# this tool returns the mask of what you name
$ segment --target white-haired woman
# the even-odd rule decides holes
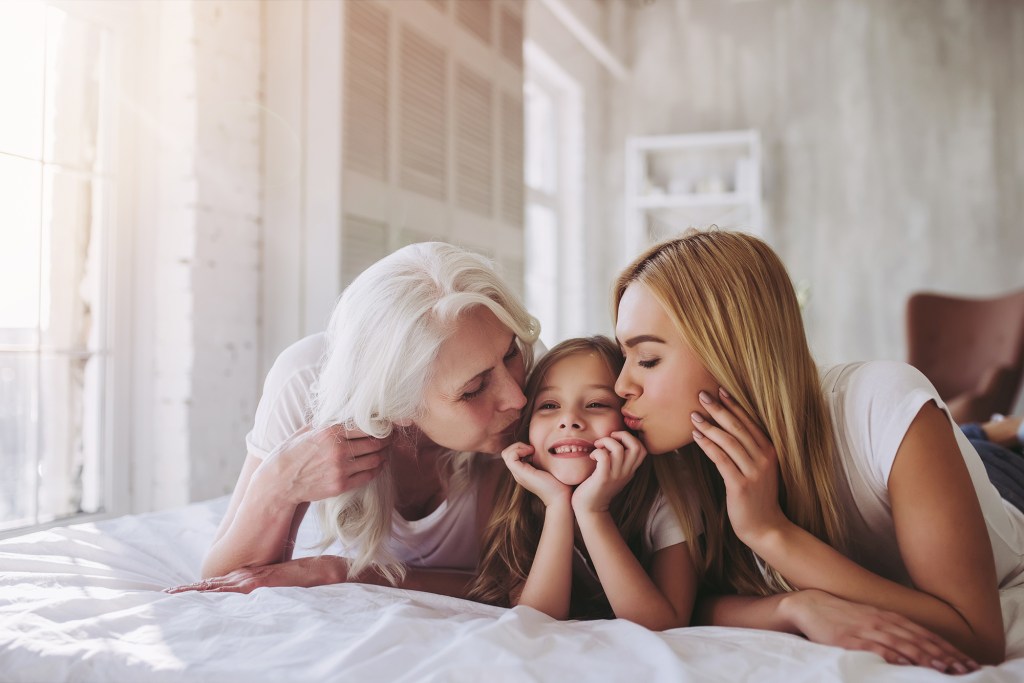
[[[326,332],[302,339],[281,353],[268,375],[252,429],[246,438],[248,453],[226,513],[202,567],[203,581],[174,589],[244,591],[271,585],[307,586],[347,581],[399,583],[410,588],[460,595],[478,562],[480,532],[489,510],[491,480],[483,453],[495,454],[508,445],[525,402],[522,388],[540,327],[483,256],[443,243],[420,243],[402,248],[369,267],[341,294]],[[311,502],[317,502],[325,549],[339,542],[341,554],[291,560],[297,530]]]

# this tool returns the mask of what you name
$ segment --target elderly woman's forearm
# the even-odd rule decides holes
[[[308,502],[297,506],[285,504],[274,505],[257,503],[254,495],[243,500],[225,533],[212,544],[203,562],[201,574],[205,578],[224,575],[237,569],[278,563],[291,559],[298,526],[308,508]]]

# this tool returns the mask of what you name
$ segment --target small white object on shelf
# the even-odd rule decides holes
[[[758,234],[763,234],[761,184],[761,145],[759,133],[755,130],[633,137],[626,139],[626,259],[631,259],[652,243],[692,227],[705,227],[711,224]]]

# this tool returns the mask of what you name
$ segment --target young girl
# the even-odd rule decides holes
[[[615,285],[616,334],[627,358],[616,385],[628,426],[653,454],[683,450],[690,480],[661,481],[667,497],[686,496],[689,483],[701,503],[702,513],[681,512],[705,517],[701,567],[703,586],[724,596],[701,601],[696,617],[709,623],[805,632],[806,615],[786,610],[786,595],[834,596],[874,609],[888,609],[927,629],[923,652],[896,644],[905,625],[866,646],[892,662],[925,662],[941,670],[959,673],[1004,659],[1004,639],[998,591],[1024,570],[1024,515],[997,496],[975,452],[954,425],[932,386],[916,369],[899,362],[853,363],[818,372],[808,348],[796,299],[784,265],[764,242],[736,232],[693,232],[651,248],[623,272]]]
[[[527,404],[518,441],[501,453],[507,467],[487,532],[480,572],[469,596],[503,606],[526,604],[557,618],[618,616],[658,630],[688,625],[693,604],[696,577],[676,515],[659,495],[653,469],[639,440],[625,430],[613,382],[622,364],[621,351],[605,336],[563,341],[541,358],[526,385]]]

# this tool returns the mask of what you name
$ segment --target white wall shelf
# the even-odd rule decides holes
[[[761,145],[759,132],[754,129],[708,133],[634,137],[626,139],[626,257],[632,258],[653,242],[682,232],[689,227],[705,227],[711,224],[758,234],[763,234],[761,183]]]

